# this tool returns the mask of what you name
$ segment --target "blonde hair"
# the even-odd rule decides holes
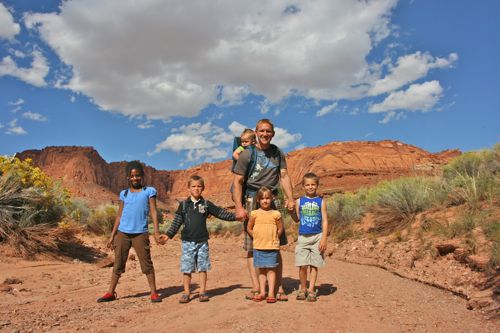
[[[256,134],[254,130],[247,128],[245,129],[244,129],[240,136],[241,139],[247,138],[254,141],[256,140]]]
[[[256,125],[256,131],[258,131],[259,126],[264,125],[262,124],[267,124],[271,126],[272,131],[274,134],[274,126],[273,124],[269,119],[265,118],[260,120],[259,120]]]
[[[201,176],[197,175],[192,175],[189,177],[188,184],[188,188],[190,187],[192,182],[195,181],[200,182],[203,188],[205,187],[204,180]]]
[[[315,174],[311,172],[304,174],[302,181],[302,185],[304,185],[306,179],[314,180],[318,186],[319,184],[319,177]]]

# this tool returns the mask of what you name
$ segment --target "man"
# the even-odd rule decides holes
[[[246,250],[247,264],[252,283],[252,290],[250,294],[246,295],[246,299],[251,299],[259,291],[258,275],[256,270],[253,265],[253,246],[251,237],[246,231],[246,225],[248,221],[248,214],[254,208],[253,199],[254,194],[260,187],[265,186],[269,187],[276,198],[280,182],[286,197],[285,207],[290,211],[295,210],[291,180],[288,174],[285,156],[280,149],[270,142],[275,135],[274,126],[269,119],[260,119],[256,126],[256,133],[258,142],[255,148],[255,152],[251,149],[247,149],[241,153],[233,172],[234,176],[233,183],[233,198],[236,208],[236,218],[245,218],[245,239],[243,248]],[[282,277],[283,267],[281,254],[280,253],[276,282],[278,288],[277,299],[283,301],[287,300],[282,284]],[[247,171],[252,161],[252,154],[256,160],[254,169],[246,179]],[[284,232],[280,240],[280,245],[287,245],[287,240]],[[275,208],[279,208],[279,202],[275,201]],[[245,184],[247,189],[243,192],[244,186]]]

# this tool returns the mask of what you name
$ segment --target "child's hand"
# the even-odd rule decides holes
[[[319,245],[319,249],[320,253],[322,253],[326,251],[327,247],[327,240],[325,239],[321,239]]]
[[[157,241],[158,244],[163,245],[167,242],[169,238],[168,237],[167,235],[160,235]]]
[[[114,237],[111,237],[106,244],[106,247],[110,249],[114,248],[113,247],[113,241]]]

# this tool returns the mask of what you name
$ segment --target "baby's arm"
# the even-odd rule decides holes
[[[245,148],[241,146],[240,146],[236,149],[235,149],[232,155],[232,156],[234,160],[238,160],[239,159],[239,155],[240,155],[242,151],[244,151]]]

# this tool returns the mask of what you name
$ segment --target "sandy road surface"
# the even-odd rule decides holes
[[[317,303],[298,302],[292,294],[289,301],[273,304],[259,303],[243,300],[249,289],[249,282],[239,240],[210,240],[212,269],[209,274],[208,289],[212,297],[208,303],[199,303],[196,298],[188,304],[178,304],[178,298],[182,290],[179,268],[180,241],[171,241],[163,247],[154,247],[153,259],[157,273],[159,291],[164,298],[162,303],[150,304],[145,277],[141,274],[138,262],[130,261],[117,289],[119,299],[113,302],[98,304],[94,301],[106,291],[111,268],[99,269],[94,265],[78,261],[69,263],[54,261],[24,261],[2,257],[0,263],[0,280],[14,276],[24,282],[11,286],[16,289],[12,293],[0,292],[0,332],[168,332],[404,332],[500,332],[500,325],[486,321],[480,313],[467,310],[463,299],[446,292],[415,282],[403,279],[381,269],[329,260],[319,275],[319,298]],[[293,263],[293,253],[284,251],[285,271],[285,286],[291,291],[298,286],[297,273]]]

